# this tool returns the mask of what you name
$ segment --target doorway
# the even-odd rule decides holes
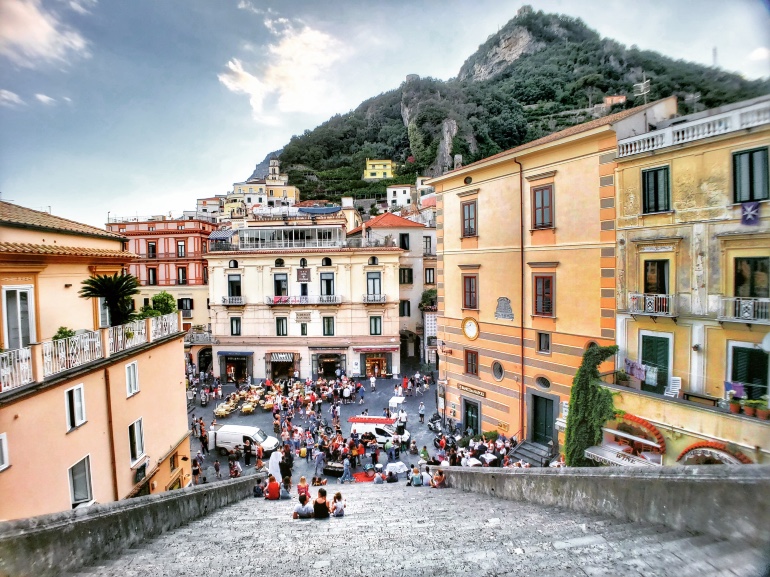
[[[198,356],[198,365],[199,371],[203,371],[208,372],[213,366],[213,356],[211,348],[204,348],[199,351]]]
[[[385,357],[367,357],[365,362],[366,376],[372,376],[379,377],[387,372],[387,365]]]
[[[470,430],[472,436],[478,435],[480,432],[480,408],[478,403],[476,402],[463,399],[463,432]]]
[[[550,399],[537,395],[533,395],[533,413],[532,440],[536,443],[546,445],[553,440],[554,420],[553,415],[554,401]]]

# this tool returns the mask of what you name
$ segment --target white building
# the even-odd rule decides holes
[[[388,206],[390,208],[407,206],[412,204],[412,193],[415,188],[414,186],[406,185],[391,185],[386,188],[386,194]]]

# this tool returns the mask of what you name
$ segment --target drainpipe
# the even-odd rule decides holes
[[[524,391],[525,366],[524,333],[524,282],[525,278],[524,265],[524,213],[523,190],[524,186],[523,167],[521,163],[515,158],[512,160],[519,166],[520,194],[520,364],[521,368],[520,373],[519,394],[520,392],[519,408],[520,428],[522,435],[522,439],[516,439],[520,443],[525,436],[524,431],[524,404],[525,400]]]
[[[110,456],[112,472],[112,482],[115,502],[119,500],[116,462],[113,423],[113,419],[111,395],[110,378],[108,368],[104,368],[104,376],[106,392],[108,427],[108,436],[110,448]]]

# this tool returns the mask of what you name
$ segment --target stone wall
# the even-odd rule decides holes
[[[88,508],[0,523],[0,577],[47,577],[74,570],[103,558],[108,558],[145,540],[174,529],[215,510],[250,496],[259,476],[252,475],[243,478],[110,503],[94,505]]]
[[[448,486],[467,491],[478,492],[502,498],[562,507],[581,512],[608,515],[633,521],[659,523],[678,530],[689,530],[732,539],[744,539],[753,544],[769,544],[770,538],[770,466],[734,466],[710,465],[706,466],[653,468],[621,467],[544,469],[446,468]]]

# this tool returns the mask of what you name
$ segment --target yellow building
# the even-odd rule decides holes
[[[186,486],[190,481],[189,445],[183,378],[183,348],[178,314],[110,327],[99,301],[80,298],[78,294],[82,281],[94,274],[110,274],[121,271],[137,256],[125,250],[125,236],[0,201],[0,283],[2,318],[0,329],[0,489],[0,519],[13,519],[61,511]],[[59,326],[77,331],[71,338],[52,340]]]
[[[733,462],[738,451],[756,462],[766,462],[770,453],[770,422],[726,411],[727,390],[732,389],[744,399],[759,399],[768,393],[770,343],[762,341],[770,331],[770,235],[768,151],[770,144],[770,97],[764,97],[658,123],[656,129],[618,140],[617,166],[618,242],[617,338],[621,367],[633,374],[630,383],[637,390],[622,392],[615,405],[660,427],[668,441],[663,463]]]
[[[373,159],[367,159],[362,179],[366,181],[373,181],[393,178],[393,160]]]
[[[586,346],[615,343],[615,236],[614,183],[616,132],[628,136],[647,124],[674,115],[677,106],[672,98],[576,126],[458,169],[428,182],[436,189],[437,202],[439,379],[445,393],[447,414],[461,421],[463,429],[478,431],[494,430],[541,445],[558,444],[556,421],[569,398],[571,382]],[[602,368],[611,371],[612,362]]]

